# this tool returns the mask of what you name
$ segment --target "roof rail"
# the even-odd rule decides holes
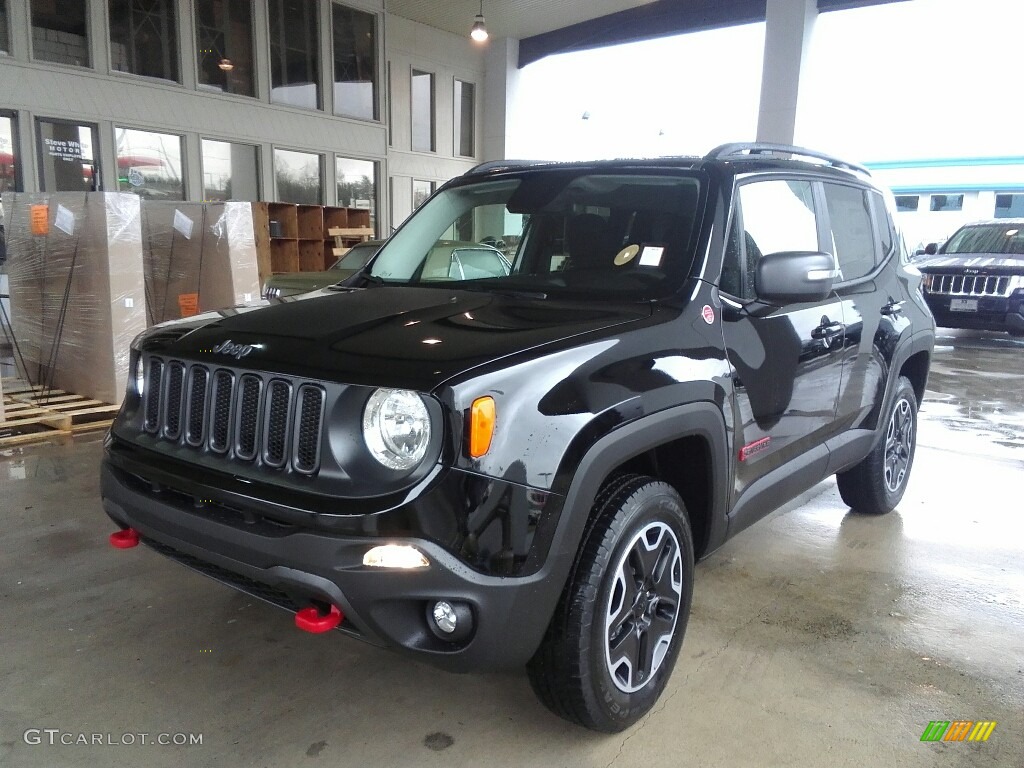
[[[537,164],[544,161],[514,159],[508,159],[504,160],[499,160],[487,161],[477,165],[465,173],[469,174],[481,173],[501,169],[508,169]]]
[[[821,160],[834,167],[858,172],[870,176],[870,171],[863,165],[843,160],[827,154],[813,150],[791,145],[760,142],[753,142],[747,143],[740,142],[723,144],[711,150],[703,159],[708,160],[719,160],[734,156],[749,156],[761,154],[789,154]]]

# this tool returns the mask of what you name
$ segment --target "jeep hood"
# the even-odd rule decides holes
[[[1024,255],[990,254],[975,254],[940,254],[915,262],[915,266],[924,273],[968,269],[975,269],[982,270],[987,274],[1024,274]]]
[[[304,378],[429,391],[441,383],[472,368],[506,356],[649,317],[652,311],[649,304],[521,298],[488,292],[402,286],[340,291],[325,290],[298,301],[264,307],[226,310],[151,329],[142,345],[149,352],[238,368],[271,371]],[[252,348],[239,355],[239,348],[247,346]]]

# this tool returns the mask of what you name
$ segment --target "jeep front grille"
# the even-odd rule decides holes
[[[933,294],[943,294],[955,296],[975,296],[980,297],[991,296],[1004,297],[1010,294],[1010,276],[980,275],[970,275],[959,273],[929,273],[926,278],[926,290]]]
[[[235,460],[249,462],[260,461],[263,465],[278,469],[289,467],[303,474],[313,474],[319,469],[321,436],[326,396],[321,386],[268,374],[244,373],[218,367],[212,369],[206,365],[151,357],[146,361],[147,369],[143,428],[146,433],[184,447],[209,451]]]

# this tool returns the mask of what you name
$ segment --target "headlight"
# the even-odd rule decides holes
[[[430,441],[431,433],[429,414],[425,405],[418,394],[410,390],[378,389],[370,397],[363,412],[363,437],[368,449],[375,459],[383,465],[394,470],[408,470],[420,463],[424,457]]]
[[[145,388],[145,376],[144,361],[142,355],[138,354],[136,358],[135,369],[134,373],[135,379],[135,386],[136,392],[139,397],[143,396]]]

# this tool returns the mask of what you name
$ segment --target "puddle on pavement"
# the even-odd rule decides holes
[[[937,440],[937,446],[992,453],[1005,457],[1021,458],[1020,449],[1024,448],[1024,340],[1001,335],[939,329],[924,407],[920,416],[922,438]]]

